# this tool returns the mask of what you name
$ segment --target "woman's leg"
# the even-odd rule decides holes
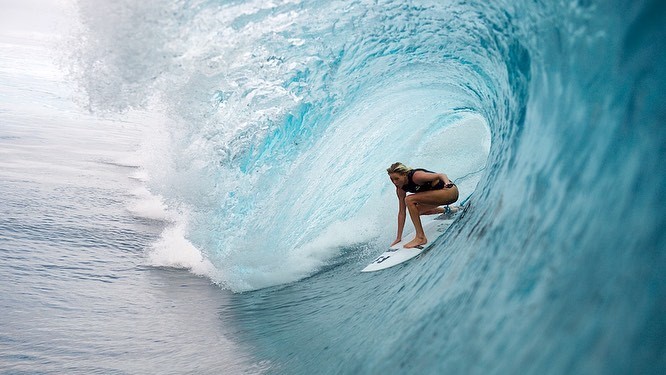
[[[428,215],[441,214],[447,212],[446,207],[438,206],[433,206],[418,204],[417,206],[419,209],[420,215]],[[463,208],[460,206],[446,205],[449,209],[449,213],[456,213]]]
[[[420,218],[421,212],[418,205],[425,206],[436,206],[447,205],[455,202],[458,198],[459,193],[457,187],[455,187],[445,189],[429,191],[410,195],[405,198],[405,202],[411,219],[414,225],[416,232],[415,238],[403,246],[406,248],[413,248],[427,243],[427,239],[424,232]]]
[[[440,214],[445,212],[444,208],[439,206],[435,206],[422,204],[418,204],[417,206],[419,210],[420,215],[429,215]]]

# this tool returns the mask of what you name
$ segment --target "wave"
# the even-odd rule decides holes
[[[455,179],[484,167],[490,145],[490,135],[479,94],[488,95],[482,86],[497,77],[486,75],[462,82],[459,78],[480,69],[472,63],[475,52],[466,57],[444,47],[455,39],[450,33],[466,35],[454,25],[442,31],[438,23],[419,21],[430,9],[393,4],[383,10],[332,3],[327,11],[304,7],[299,1],[274,4],[258,2],[234,3],[219,9],[191,5],[171,11],[177,18],[164,20],[165,9],[157,4],[117,3],[82,7],[83,19],[95,25],[86,32],[99,37],[85,46],[81,75],[87,85],[91,108],[104,112],[140,106],[158,91],[163,109],[169,113],[167,140],[148,150],[161,156],[146,167],[153,180],[149,187],[169,206],[190,211],[187,237],[218,269],[213,278],[222,285],[238,292],[296,280],[316,272],[350,243],[386,242],[389,188],[383,170],[395,159],[443,170]],[[364,14],[367,32],[356,36],[355,21]],[[95,64],[84,63],[108,51],[111,44],[114,51]],[[467,195],[473,190],[478,177],[461,186]],[[135,22],[138,16],[148,29],[137,33]],[[339,240],[327,235],[335,227],[340,234]],[[184,32],[195,23],[199,29],[195,32]],[[329,18],[328,11],[342,16]],[[163,250],[177,254],[179,248]]]
[[[338,2],[285,0],[230,2],[81,2],[81,16],[87,26],[85,43],[78,47],[77,79],[87,91],[90,108],[100,112],[146,107],[168,114],[158,126],[165,132],[143,157],[160,161],[144,162],[148,188],[173,210],[188,213],[178,231],[209,265],[198,269],[226,288],[239,292],[293,282],[330,269],[330,265],[364,263],[388,243],[394,230],[396,202],[383,169],[396,160],[444,172],[459,183],[463,197],[471,195],[471,207],[433,251],[432,260],[417,271],[430,287],[405,279],[411,292],[431,294],[445,283],[446,290],[432,301],[410,297],[405,304],[420,304],[427,311],[440,311],[439,318],[426,319],[428,328],[441,321],[446,312],[462,325],[442,347],[456,353],[448,368],[461,370],[475,350],[458,339],[474,330],[464,315],[491,320],[475,328],[494,344],[507,343],[509,349],[491,345],[488,356],[514,349],[517,365],[538,370],[553,358],[522,345],[531,332],[550,338],[549,346],[570,342],[570,336],[552,331],[563,325],[587,330],[575,338],[597,353],[617,353],[616,341],[595,340],[616,319],[635,323],[613,331],[619,337],[643,337],[643,324],[664,325],[654,312],[663,310],[664,278],[653,265],[664,265],[663,169],[660,165],[666,153],[665,115],[659,93],[664,84],[664,29],[658,21],[666,12],[660,2],[548,2],[374,1]],[[628,369],[628,359],[639,352],[640,345],[606,364],[565,349],[555,367],[562,371],[571,362],[592,370]],[[182,247],[164,239],[156,251],[177,254]],[[420,341],[408,328],[399,339]],[[493,372],[511,371],[512,365],[503,361]],[[658,349],[648,344],[647,358],[656,358]],[[606,312],[598,326],[588,316]],[[648,324],[631,318],[643,313]],[[572,311],[571,322],[560,315]]]

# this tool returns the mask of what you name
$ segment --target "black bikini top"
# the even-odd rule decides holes
[[[436,173],[434,172],[420,168],[410,170],[407,174],[408,182],[401,188],[407,192],[414,193],[433,190],[439,190],[445,187],[444,181],[440,180],[434,185],[427,184],[423,185],[417,185],[413,180],[413,176],[416,171],[422,171],[432,173]]]

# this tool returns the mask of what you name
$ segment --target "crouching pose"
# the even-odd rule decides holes
[[[439,206],[449,205],[457,201],[459,194],[457,186],[443,173],[437,173],[423,169],[412,169],[398,162],[390,166],[387,171],[392,182],[396,187],[396,193],[399,201],[398,224],[397,236],[392,246],[402,241],[402,236],[407,210],[414,225],[416,232],[415,238],[403,247],[412,248],[428,243],[422,226],[420,215],[436,214],[445,212],[445,208]],[[413,194],[407,195],[408,192]]]

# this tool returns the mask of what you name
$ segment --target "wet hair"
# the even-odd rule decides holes
[[[413,169],[409,167],[408,167],[403,164],[399,162],[397,162],[392,164],[388,169],[387,167],[387,171],[389,174],[393,173],[406,174]]]

